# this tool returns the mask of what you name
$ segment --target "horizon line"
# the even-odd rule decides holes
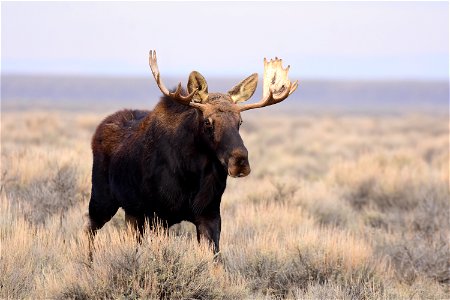
[[[147,79],[145,78],[153,79],[151,74],[146,75],[137,73],[133,74],[126,73],[122,74],[92,73],[56,73],[22,72],[8,72],[1,71],[0,77],[39,77],[43,78],[48,77],[81,78],[98,78],[119,79],[123,78],[134,79]],[[436,78],[424,77],[419,78],[417,77],[363,77],[359,78],[349,77],[303,77],[303,79],[299,79],[295,76],[292,76],[291,80],[299,80],[299,82],[306,81],[310,82],[314,81],[318,82],[322,81],[345,82],[390,82],[388,81],[397,82],[443,82],[447,81],[450,85],[449,78],[435,77]],[[242,77],[243,80],[245,77],[237,75],[227,75],[219,76],[216,74],[204,77],[212,79],[226,79],[235,80]],[[166,74],[165,77],[169,80],[174,80],[179,78],[188,77],[188,74],[184,75],[172,74]],[[259,78],[260,82],[264,78]]]

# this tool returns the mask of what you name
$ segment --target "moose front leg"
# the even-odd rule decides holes
[[[221,219],[220,213],[213,216],[203,216],[199,217],[195,223],[197,231],[197,239],[200,243],[201,238],[205,238],[212,244],[214,248],[213,250],[216,255],[219,251],[219,244],[221,228]]]

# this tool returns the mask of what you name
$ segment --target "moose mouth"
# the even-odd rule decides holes
[[[231,177],[236,178],[244,177],[248,175],[249,174],[246,174],[242,172],[236,175],[234,175],[229,172],[228,171],[228,175]]]
[[[245,165],[237,166],[229,166],[227,167],[228,175],[231,177],[235,178],[239,178],[244,177],[250,174],[251,170],[249,165],[247,162]]]
[[[233,158],[229,159],[228,164],[223,158],[219,159],[219,160],[222,166],[229,176],[233,178],[239,178],[244,177],[250,174],[251,170],[249,164],[247,160],[239,160],[238,164],[232,162],[236,162]]]

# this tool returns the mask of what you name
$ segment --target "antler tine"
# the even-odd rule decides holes
[[[182,87],[181,82],[179,83],[175,92],[170,92],[166,87],[161,80],[160,75],[159,69],[157,63],[156,50],[150,50],[149,55],[149,65],[151,69],[152,73],[159,88],[164,95],[169,97],[178,102],[185,105],[190,105],[190,103],[197,90],[195,90],[189,94],[185,96],[181,95]]]
[[[264,58],[264,86],[263,90],[264,94],[262,99],[259,102],[240,106],[240,111],[263,107],[279,103],[285,99],[297,89],[298,85],[298,80],[293,83],[288,79],[288,73],[290,66],[284,69],[282,66],[282,60],[277,58],[269,61]]]

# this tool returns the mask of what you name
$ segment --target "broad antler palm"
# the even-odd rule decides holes
[[[255,103],[240,105],[240,111],[243,111],[251,109],[259,108],[279,103],[285,99],[297,89],[298,85],[298,80],[293,83],[288,79],[288,73],[290,66],[284,69],[282,66],[282,59],[274,58],[276,59],[268,61],[264,58],[264,75],[263,98],[259,102]]]

